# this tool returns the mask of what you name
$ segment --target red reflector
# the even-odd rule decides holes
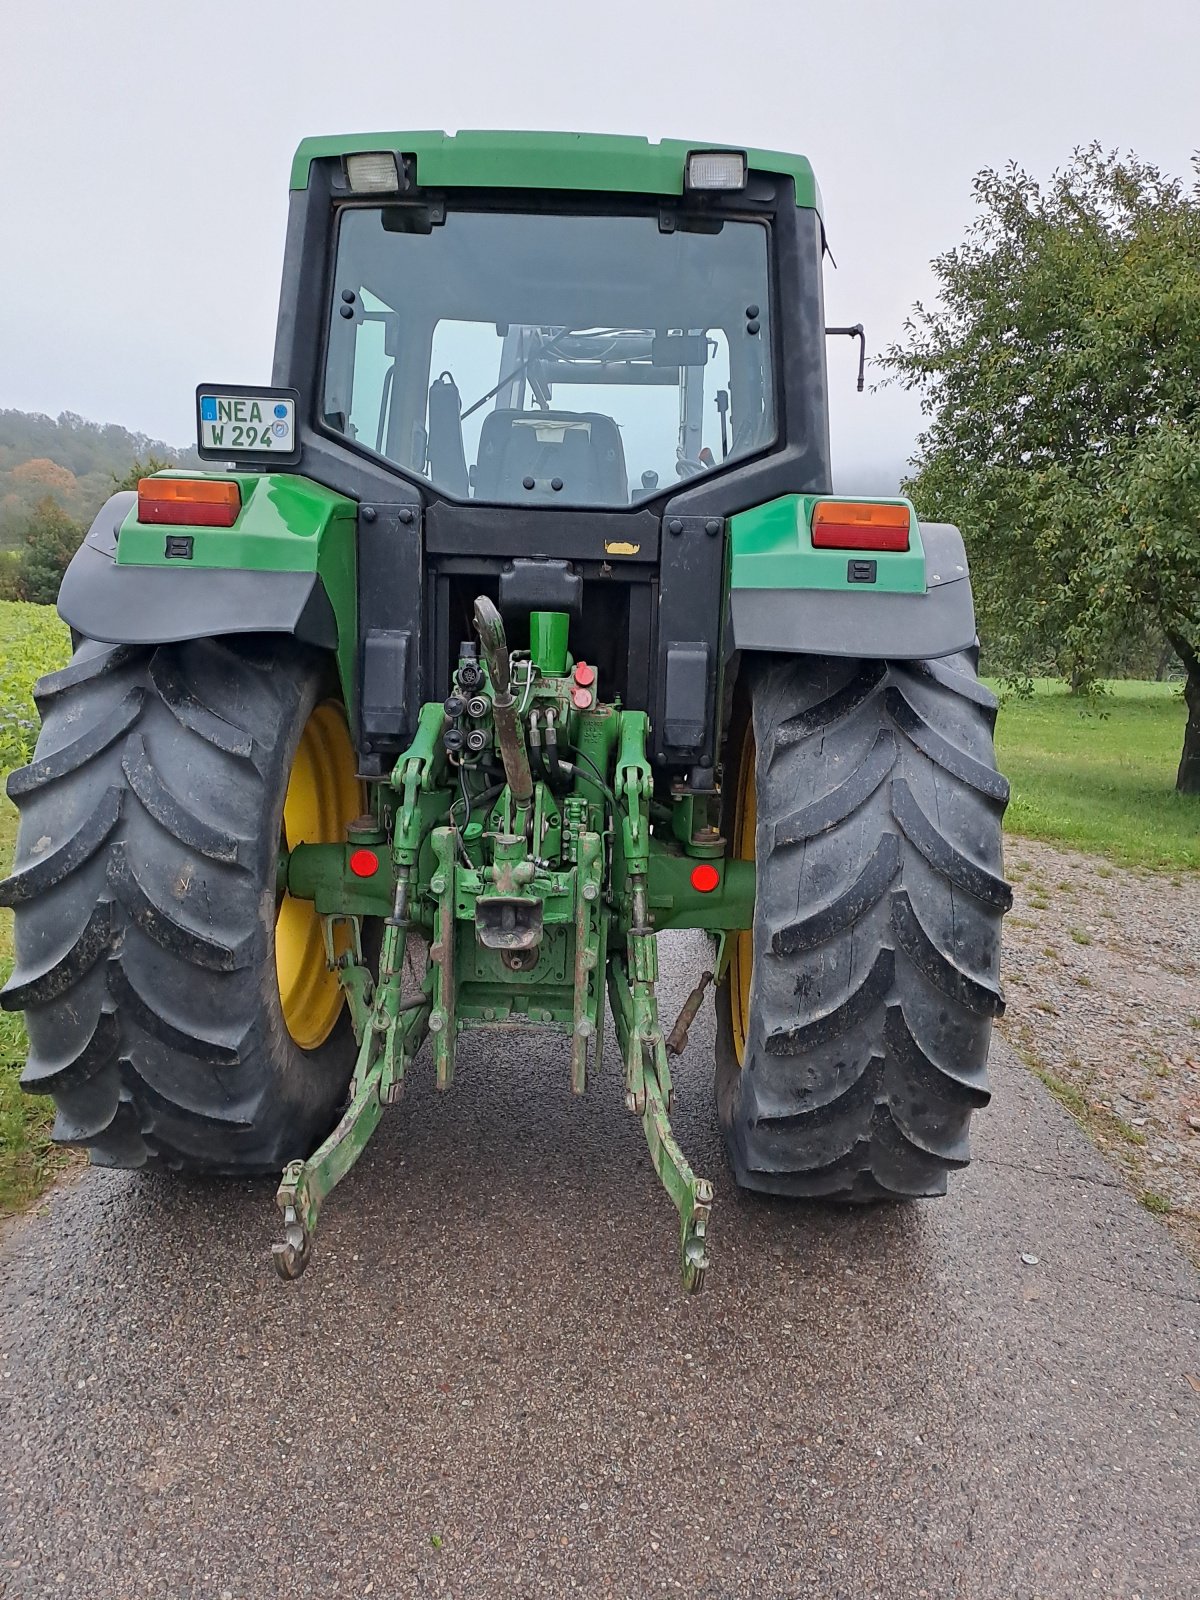
[[[720,874],[718,869],[710,863],[705,862],[699,864],[692,869],[690,880],[694,889],[702,893],[707,893],[716,889],[720,883]]]
[[[182,479],[153,477],[139,480],[137,514],[139,523],[228,528],[234,525],[241,508],[239,485],[235,482],[209,479]]]
[[[859,550],[904,551],[909,549],[910,514],[907,507],[898,505],[831,501],[820,501],[815,507],[812,519],[812,542],[814,547]]]
[[[361,848],[353,851],[349,858],[349,866],[352,873],[361,878],[372,877],[379,869],[379,858],[373,850]]]

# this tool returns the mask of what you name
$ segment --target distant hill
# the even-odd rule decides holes
[[[48,495],[73,519],[87,522],[112,491],[113,480],[125,477],[135,462],[154,458],[169,465],[194,466],[199,464],[193,448],[181,449],[113,424],[93,423],[67,411],[55,418],[13,409],[0,409],[0,549],[15,549],[22,541],[32,508]]]

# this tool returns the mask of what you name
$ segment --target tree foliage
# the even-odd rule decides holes
[[[20,601],[23,597],[24,591],[21,573],[22,563],[20,551],[0,550],[0,602]]]
[[[1189,719],[1178,787],[1200,794],[1200,166],[1188,184],[1134,157],[1106,153],[1095,145],[1083,149],[1044,187],[1015,165],[980,173],[974,184],[978,214],[963,243],[933,260],[939,301],[915,307],[901,340],[883,358],[894,380],[920,391],[928,425],[920,437],[911,488],[922,514],[960,522],[969,543],[982,634],[993,662],[1014,678],[1046,663],[1084,683],[1103,673],[1148,630],[1161,629],[1185,665]]]
[[[67,412],[56,420],[20,412],[0,410],[0,600],[23,600],[53,605],[66,567],[79,545],[94,514],[109,496],[122,489],[136,489],[139,479],[168,468],[197,464],[194,452],[179,450],[116,426],[91,424]],[[22,450],[39,448],[55,454],[21,456]]]
[[[23,599],[46,605],[54,604],[65,569],[81,543],[85,530],[81,524],[71,519],[54,499],[48,496],[37,503],[26,530],[25,547],[22,553],[19,578]]]
[[[170,460],[151,453],[144,460],[136,459],[125,473],[112,475],[111,492],[128,491],[136,491],[141,479],[166,470],[178,464]]]
[[[199,461],[193,450],[180,450],[114,424],[95,424],[67,411],[57,418],[0,408],[0,550],[21,549],[35,504],[49,493],[71,518],[87,523],[112,491],[113,480],[126,478],[132,462],[154,460],[159,466],[197,466]]]

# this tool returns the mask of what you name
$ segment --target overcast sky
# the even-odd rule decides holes
[[[623,132],[799,150],[811,158],[823,191],[828,234],[839,268],[825,277],[829,322],[863,321],[875,350],[895,336],[912,301],[930,292],[929,256],[957,241],[971,215],[970,182],[978,168],[1012,159],[1045,176],[1082,141],[1124,147],[1181,174],[1200,141],[1200,2],[1192,0],[773,0],[601,0],[462,0],[251,3],[247,0],[0,0],[0,407],[84,414],[183,444],[191,440],[197,380],[268,382],[291,155],[301,135],[362,130],[485,127]],[[896,392],[856,395],[852,342],[830,347],[835,469],[839,479],[894,468],[908,456],[919,421],[914,400]]]

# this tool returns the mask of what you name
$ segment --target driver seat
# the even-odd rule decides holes
[[[496,409],[486,417],[481,430],[474,486],[476,498],[511,502],[529,499],[561,499],[574,504],[613,506],[627,504],[630,495],[620,430],[612,417],[603,414],[553,410]],[[561,491],[552,489],[554,479],[562,480]],[[525,489],[525,480],[534,479],[534,489]]]

